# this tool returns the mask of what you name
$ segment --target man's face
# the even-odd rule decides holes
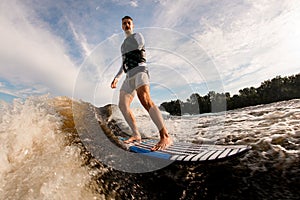
[[[132,20],[128,19],[124,19],[123,21],[122,19],[122,28],[124,32],[128,34],[128,33],[132,33],[133,31],[134,25]]]

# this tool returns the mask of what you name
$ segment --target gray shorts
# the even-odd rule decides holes
[[[145,85],[149,85],[149,77],[148,73],[144,72],[140,72],[130,77],[126,76],[126,78],[123,83],[120,90],[122,90],[131,95],[134,96],[135,92],[136,88],[137,89],[141,86]]]

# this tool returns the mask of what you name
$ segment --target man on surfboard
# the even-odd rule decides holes
[[[126,78],[123,83],[120,90],[119,101],[119,107],[126,121],[132,130],[134,134],[124,143],[130,143],[136,141],[141,141],[141,136],[139,132],[137,127],[135,118],[130,108],[130,105],[136,93],[144,108],[147,110],[152,120],[158,128],[160,135],[160,141],[150,149],[153,151],[165,149],[172,144],[172,140],[166,128],[161,114],[158,108],[151,99],[150,94],[150,88],[149,79],[148,68],[146,64],[146,57],[145,50],[144,39],[141,33],[133,33],[134,24],[132,18],[128,16],[122,17],[122,28],[125,33],[126,37],[121,47],[122,59],[122,64],[120,69],[113,80],[111,84],[111,88],[116,88],[119,79],[124,72],[126,73]]]

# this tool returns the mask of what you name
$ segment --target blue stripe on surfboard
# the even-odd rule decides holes
[[[166,159],[170,159],[171,155],[169,154],[164,153],[155,151],[153,151],[146,149],[140,148],[136,146],[131,146],[129,147],[130,151],[132,151],[136,153],[147,154],[145,155],[150,156],[158,158]]]

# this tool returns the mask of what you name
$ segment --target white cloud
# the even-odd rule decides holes
[[[84,52],[85,57],[86,56],[89,56],[92,50],[90,49],[92,49],[88,43],[86,38],[83,34],[79,33],[78,32],[74,27],[73,23],[69,20],[68,20],[70,28],[71,29],[75,39],[76,40],[79,45],[80,43],[81,48]]]
[[[41,94],[49,92],[55,95],[64,95],[71,96],[75,80],[78,70],[68,55],[61,38],[56,37],[47,30],[47,25],[40,21],[30,9],[17,1],[11,1],[1,4],[0,19],[1,30],[0,35],[0,78],[8,81],[18,89],[18,93],[28,94]]]
[[[196,1],[188,2],[182,1],[174,3],[173,1],[165,1],[162,8],[156,11],[156,26],[168,27],[191,36],[197,40],[213,59],[225,83],[225,89],[234,92],[245,87],[256,86],[262,81],[273,77],[277,75],[291,75],[299,72],[300,42],[300,2],[287,0],[285,1],[233,1]]]
[[[138,7],[138,3],[137,0],[132,0],[131,2],[130,0],[130,5],[133,7]]]
[[[134,8],[138,7],[138,1],[136,0],[125,1],[121,0],[113,0],[111,1],[117,5],[122,6],[128,6],[128,5]]]
[[[15,93],[14,93],[11,91],[4,88],[5,89],[0,88],[0,95],[1,93],[4,94],[12,96],[19,97],[21,96],[19,96]]]

